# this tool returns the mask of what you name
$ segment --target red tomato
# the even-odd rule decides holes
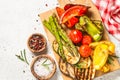
[[[79,49],[79,52],[82,57],[89,57],[91,55],[92,51],[92,49],[88,46],[90,45],[81,45]]]
[[[82,39],[82,32],[81,32],[78,30],[71,30],[70,35],[69,33],[70,38],[73,42],[74,43],[79,43]]]
[[[84,35],[82,40],[82,44],[88,44],[89,45],[92,41],[92,40],[91,36],[87,35]]]

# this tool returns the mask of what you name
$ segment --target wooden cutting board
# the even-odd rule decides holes
[[[89,9],[89,13],[87,13],[88,17],[89,15],[91,19],[97,20],[101,20],[101,18],[99,12],[95,6],[92,2],[91,0],[76,0],[72,2],[74,5],[74,3],[77,4],[82,4],[86,5],[86,4],[92,8]],[[57,10],[53,9],[51,10],[50,10],[46,12],[39,14],[41,19],[41,21],[46,20],[44,19],[48,20],[49,16],[53,14],[54,13],[56,13],[56,11]],[[48,39],[51,44],[52,47],[52,43],[55,39],[54,36],[50,33],[48,29],[47,29],[43,26],[47,34]],[[113,71],[119,69],[120,69],[120,66],[118,60],[115,60],[114,63],[115,64],[111,66],[111,71]],[[60,6],[62,9],[64,5],[68,3],[71,3],[69,0],[58,0]],[[105,40],[109,40],[108,34],[104,26],[104,34],[103,39]],[[95,77],[103,75],[103,73],[101,72],[96,72],[96,76]],[[66,76],[62,74],[64,80],[72,80]],[[54,51],[54,54],[58,63],[59,60],[59,57]],[[86,1],[88,2],[85,2]]]

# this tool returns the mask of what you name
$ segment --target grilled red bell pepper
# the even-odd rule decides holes
[[[61,15],[65,12],[64,9],[60,8],[61,7],[56,7],[56,10],[59,17],[61,17]]]
[[[75,24],[79,22],[79,19],[75,17],[73,17],[70,19],[65,23],[67,27],[72,28]]]
[[[71,7],[64,12],[61,16],[60,19],[60,23],[64,23],[71,19],[73,17],[77,16],[81,16],[85,14],[88,8],[89,7],[87,7],[83,5],[78,5]]]
[[[64,9],[65,11],[74,6],[76,5],[74,4],[66,4],[64,7]]]
[[[71,28],[80,20],[78,18],[74,17],[72,17],[72,18],[68,20],[65,24],[67,27]],[[65,12],[64,9],[60,8],[61,7],[56,7],[56,10],[59,17],[61,17],[61,15]]]

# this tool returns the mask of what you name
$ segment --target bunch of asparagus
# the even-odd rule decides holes
[[[73,61],[75,62],[69,62],[67,59],[68,62],[72,64],[75,64],[79,61],[80,57],[79,53],[76,47],[72,42],[68,36],[65,30],[61,28],[63,27],[58,23],[58,20],[55,14],[51,15],[53,16],[50,16],[48,21],[46,20],[43,21],[44,26],[54,35],[58,44],[58,47],[57,52],[63,60],[66,60],[66,58],[69,56],[65,55],[65,53],[64,49],[65,51],[64,46],[70,54],[71,56],[72,54],[71,58],[69,55],[70,59],[74,58],[72,59],[76,58],[78,59]]]

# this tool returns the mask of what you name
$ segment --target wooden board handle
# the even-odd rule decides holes
[[[58,0],[60,6],[63,7],[64,7],[65,4],[69,3],[76,4],[83,4],[89,6],[90,2],[91,3],[93,2],[90,0]],[[78,2],[79,2],[80,3],[78,3]]]
[[[58,0],[60,6],[62,7],[67,3],[71,3],[70,0]]]

